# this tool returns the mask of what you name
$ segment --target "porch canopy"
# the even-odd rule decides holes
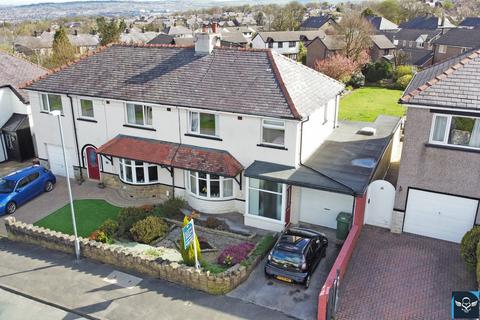
[[[265,162],[256,161],[245,170],[245,176],[260,179],[315,189],[354,195],[363,195],[371,181],[378,178],[382,179],[390,163],[391,149],[391,141],[400,124],[400,118],[382,115],[377,118],[375,122],[341,122],[339,126],[308,159],[297,168]],[[367,127],[373,129],[370,135],[361,132]]]
[[[119,135],[97,149],[97,153],[102,155],[140,161],[159,165],[165,167],[172,167],[218,175],[226,177],[236,177],[243,170],[243,166],[229,152],[222,150],[206,148],[151,139],[123,135]]]

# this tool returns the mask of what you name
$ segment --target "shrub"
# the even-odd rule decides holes
[[[138,208],[132,207],[122,209],[117,219],[118,223],[118,228],[117,235],[120,237],[131,238],[130,230],[136,222],[144,219],[151,214],[150,212],[140,207]]]
[[[154,240],[167,234],[169,228],[166,222],[160,218],[156,216],[149,216],[135,223],[130,230],[130,233],[133,239],[138,242],[148,244]]]
[[[263,256],[267,254],[272,248],[275,244],[276,238],[273,234],[268,234],[263,237],[257,245],[255,249],[252,253],[253,256]]]
[[[460,252],[462,257],[464,261],[468,266],[475,267],[477,263],[477,246],[480,240],[480,226],[475,226],[463,236],[460,246]]]
[[[211,263],[207,261],[202,261],[202,268],[204,271],[208,271],[211,273],[216,274],[221,273],[227,270],[227,268],[223,266],[213,263]]]
[[[356,88],[363,87],[365,84],[365,76],[360,72],[356,72],[358,73],[353,74],[349,82],[348,81],[348,85],[353,86],[351,87]]]
[[[99,231],[101,231],[105,233],[109,238],[113,238],[116,234],[118,230],[119,226],[117,221],[110,219],[108,219],[103,222],[103,224],[99,227]]]
[[[393,73],[393,69],[392,65],[388,62],[384,60],[375,61],[377,62],[366,64],[362,71],[365,76],[366,81],[373,83],[377,82],[383,79],[387,79],[391,78]]]
[[[393,74],[393,78],[395,82],[396,81],[402,77],[406,75],[410,75],[413,76],[414,74],[414,70],[413,66],[409,65],[400,65],[402,66],[397,66]]]
[[[408,85],[413,77],[412,75],[408,74],[402,76],[396,80],[395,85],[398,89],[406,89]]]
[[[222,225],[222,221],[214,217],[208,217],[205,223],[205,227],[213,229],[217,229],[218,228]]]
[[[217,261],[220,265],[231,266],[241,262],[245,259],[255,246],[254,244],[247,242],[238,244],[234,245],[231,245],[223,249],[219,256],[218,255]]]
[[[181,198],[170,198],[163,203],[158,206],[155,211],[158,214],[165,217],[172,218],[176,216],[181,215],[183,216],[181,209],[186,208],[187,204],[185,200]]]
[[[99,230],[95,230],[90,234],[89,239],[94,241],[111,244],[113,243],[113,239],[112,239],[104,232]]]
[[[180,250],[184,263],[188,265],[193,266],[195,265],[195,254],[193,242],[191,242],[189,247],[186,250],[184,247],[184,243],[183,234],[181,230],[180,231]],[[199,262],[201,259],[201,250],[199,240],[198,241],[198,237],[195,233],[195,239],[197,251],[197,258]],[[189,223],[189,219],[186,215],[184,218],[182,227],[183,227]]]

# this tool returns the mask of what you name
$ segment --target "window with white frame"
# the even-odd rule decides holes
[[[196,196],[205,198],[214,199],[227,199],[233,197],[233,178],[228,178],[217,175],[200,172],[188,171],[188,184],[190,193]]]
[[[447,46],[445,45],[439,45],[438,50],[439,53],[441,54],[445,54],[447,50]]]
[[[430,137],[430,142],[436,144],[450,145],[469,148],[480,148],[480,117],[461,116],[441,114],[435,114],[433,120]]]
[[[289,47],[292,48],[296,47],[296,42],[294,41],[290,41],[289,43]]]
[[[158,175],[159,166],[157,165],[144,162],[126,159],[119,159],[119,176],[122,181],[134,184],[151,184],[159,182],[159,173]]]
[[[270,145],[283,146],[285,145],[285,122],[283,121],[263,119],[262,122],[262,143]]]
[[[282,220],[282,212],[283,184],[259,179],[250,178],[248,188],[248,214],[277,220]]]
[[[210,136],[218,136],[218,115],[210,113],[196,112],[191,111],[189,114],[189,132],[196,134]]]
[[[283,42],[278,42],[278,48],[283,48]]]
[[[129,124],[141,126],[152,126],[152,107],[150,106],[136,104],[126,103],[127,123]]]
[[[92,100],[80,99],[80,113],[81,117],[93,118],[94,116],[93,102]]]
[[[41,105],[42,111],[46,112],[50,112],[55,110],[59,110],[63,113],[62,101],[60,95],[52,94],[42,94],[42,101]]]

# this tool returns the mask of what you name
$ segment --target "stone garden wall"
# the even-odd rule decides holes
[[[246,280],[251,272],[263,257],[257,256],[247,267],[238,264],[224,272],[217,274],[201,271],[197,271],[192,267],[154,257],[145,256],[140,253],[115,244],[111,245],[105,244],[80,237],[81,256],[103,263],[110,264],[116,267],[141,273],[153,278],[158,278],[212,294],[223,294],[230,291]],[[10,240],[33,244],[46,248],[60,251],[74,255],[74,237],[47,229],[18,221],[13,217],[9,217],[4,220],[8,235]]]

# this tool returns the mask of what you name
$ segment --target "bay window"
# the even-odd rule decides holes
[[[248,188],[248,214],[273,219],[282,221],[282,212],[283,184],[259,179],[250,178]]]
[[[271,120],[264,119],[262,122],[262,143],[271,145],[284,146],[285,142],[285,121]]]
[[[134,184],[150,184],[158,182],[158,174],[159,166],[157,165],[144,162],[126,159],[119,159],[119,176],[122,181]]]
[[[43,94],[41,95],[42,99],[41,108],[43,112],[50,112],[56,110],[60,110],[63,114],[63,109],[61,97],[60,95],[52,94]]]
[[[190,133],[202,135],[213,136],[217,136],[218,132],[217,131],[218,116],[214,114],[209,113],[197,112],[189,112],[189,129]]]
[[[136,104],[126,103],[127,121],[128,125],[129,124],[141,126],[152,126],[152,107],[150,106]]]
[[[450,145],[469,148],[480,148],[480,118],[475,117],[438,114],[434,114],[430,137],[430,143],[437,144]]]
[[[227,199],[233,197],[233,178],[228,178],[217,175],[204,173],[200,172],[188,171],[188,175],[189,189],[190,193],[196,196],[212,199]]]

